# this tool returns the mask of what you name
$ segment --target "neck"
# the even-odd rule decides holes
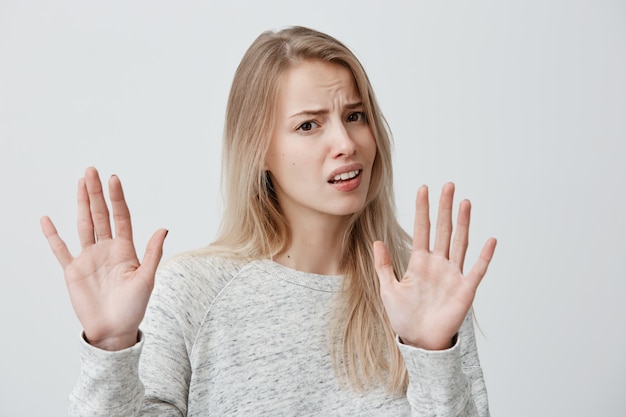
[[[319,221],[297,222],[291,227],[290,243],[286,250],[274,257],[275,261],[285,266],[299,271],[325,275],[341,275],[342,240],[349,220],[349,215],[329,222],[327,218]]]

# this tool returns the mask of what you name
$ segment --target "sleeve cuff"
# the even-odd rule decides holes
[[[404,358],[409,378],[410,385],[419,385],[418,390],[435,409],[455,409],[462,410],[465,404],[471,395],[471,387],[468,379],[462,371],[461,352],[461,337],[457,336],[455,343],[450,349],[435,351],[430,351],[402,344],[396,335],[396,342]],[[409,392],[409,400],[411,401],[411,392]]]
[[[138,375],[139,359],[143,346],[144,336],[140,331],[137,344],[129,348],[114,352],[102,350],[87,343],[82,332],[79,349],[81,370],[77,384],[73,391],[72,396],[77,400],[83,403],[115,405],[113,404],[127,404],[139,395],[143,395],[143,386]]]

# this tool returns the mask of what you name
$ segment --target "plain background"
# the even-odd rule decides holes
[[[134,220],[137,246],[141,255],[151,233],[160,226],[169,228],[165,257],[210,243],[220,218],[219,181],[221,135],[226,97],[234,71],[247,46],[263,31],[298,24],[328,32],[346,43],[364,63],[395,137],[395,184],[401,224],[411,230],[415,190],[422,184],[431,185],[433,204],[444,181],[456,181],[458,197],[473,200],[473,222],[469,260],[473,260],[489,235],[499,238],[495,259],[478,292],[475,308],[482,332],[477,338],[494,416],[626,416],[625,299],[626,222],[626,3],[617,0],[465,1],[437,2],[234,1],[229,4],[206,1],[0,1],[0,177],[2,182],[0,228],[0,397],[2,416],[58,416],[66,414],[67,397],[78,375],[77,339],[81,328],[72,311],[60,269],[40,231],[39,217],[49,214],[72,250],[79,248],[75,231],[75,184],[87,166],[94,164],[105,178],[115,173],[122,179]]]

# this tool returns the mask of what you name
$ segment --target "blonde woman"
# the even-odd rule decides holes
[[[488,415],[487,395],[475,345],[471,311],[474,295],[494,253],[495,239],[487,240],[476,263],[465,276],[462,271],[468,242],[470,202],[461,201],[454,238],[452,234],[453,184],[446,184],[441,192],[434,244],[430,242],[428,190],[424,185],[417,192],[413,238],[400,229],[394,213],[390,135],[363,67],[351,52],[335,38],[306,28],[295,27],[262,34],[249,48],[237,69],[228,101],[223,150],[224,214],[217,239],[209,247],[177,256],[158,267],[167,231],[159,230],[152,236],[141,264],[133,246],[130,218],[119,179],[113,175],[108,183],[115,231],[111,227],[98,173],[90,167],[78,186],[78,231],[82,249],[77,257],[72,256],[48,217],[42,218],[42,229],[62,267],[73,306],[84,329],[81,342],[81,376],[71,396],[70,415],[97,416],[321,415],[376,416]]]

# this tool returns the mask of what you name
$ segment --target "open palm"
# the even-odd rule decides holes
[[[138,260],[133,242],[130,216],[119,179],[113,175],[109,181],[109,192],[115,226],[115,238],[112,232],[107,205],[104,198],[101,181],[95,168],[88,168],[78,184],[78,231],[81,248],[80,254],[74,258],[60,237],[52,221],[47,216],[41,219],[42,229],[54,254],[64,270],[65,280],[74,310],[84,329],[85,336],[92,345],[109,350],[118,350],[136,344],[139,325],[144,315],[153,286],[155,272],[162,255],[162,247],[167,231],[163,229],[158,230],[149,241],[142,263]]]
[[[451,247],[452,229],[452,210],[454,191],[454,184],[448,183],[443,188],[440,200],[433,251],[430,250],[430,229],[428,189],[424,186],[419,189],[417,194],[412,253],[404,276],[399,281],[395,276],[388,251],[385,245],[379,241],[374,243],[374,252],[376,269],[379,276],[382,300],[392,327],[403,343],[430,350],[439,350],[449,348],[473,302],[477,288],[486,272],[495,250],[496,240],[492,238],[486,242],[477,261],[467,275],[463,276],[463,266],[468,244],[471,204],[466,200],[460,203],[456,230]]]

